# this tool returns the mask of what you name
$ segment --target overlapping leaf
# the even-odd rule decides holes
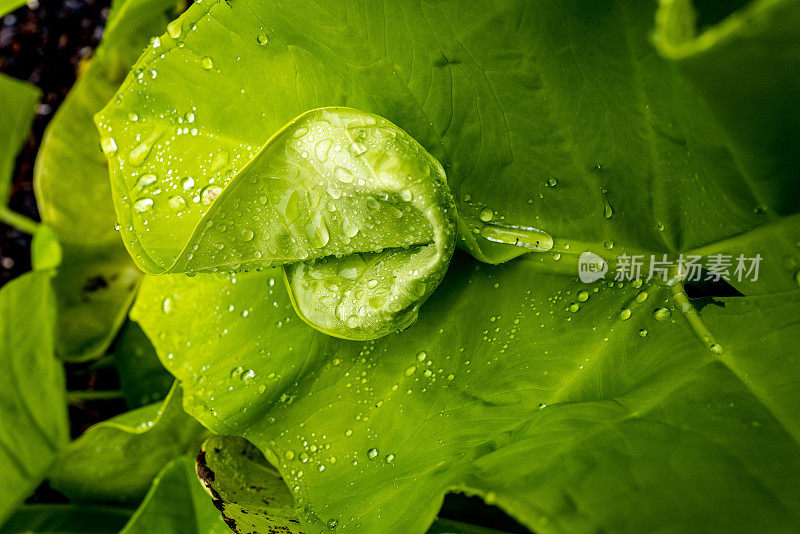
[[[95,425],[59,453],[48,476],[52,486],[73,500],[129,503],[139,501],[145,494],[156,475],[170,460],[190,450],[198,441],[203,428],[182,410],[180,388],[176,385],[165,401],[152,404],[130,411]]]

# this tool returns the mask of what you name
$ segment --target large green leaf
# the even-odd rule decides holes
[[[10,282],[0,290],[0,478],[3,490],[0,494],[0,525],[14,509],[40,482],[58,450],[69,441],[67,418],[64,371],[54,356],[54,337],[55,303],[51,285],[52,270],[30,272]]]
[[[0,17],[1,17],[10,12],[25,4],[27,0],[0,0]]]
[[[126,253],[115,228],[116,220],[108,179],[108,166],[99,147],[100,139],[91,118],[115,92],[128,70],[152,36],[163,31],[176,4],[175,0],[127,0],[114,3],[102,42],[47,127],[36,161],[34,183],[41,219],[56,230],[63,244],[65,262],[55,281],[59,307],[59,333],[57,349],[62,358],[73,361],[85,360],[101,355],[120,327],[134,296],[141,276]]]
[[[478,258],[498,263],[525,250],[489,240],[482,224],[542,228],[554,236],[553,254],[530,255],[493,269],[460,257],[410,329],[366,344],[337,340],[315,332],[298,320],[274,273],[149,278],[134,312],[166,367],[186,384],[186,409],[214,432],[243,436],[264,452],[293,490],[300,518],[311,533],[325,531],[331,519],[341,531],[424,532],[435,516],[445,491],[477,492],[538,532],[687,530],[732,531],[790,531],[799,523],[800,471],[797,377],[799,228],[795,179],[771,171],[797,168],[798,156],[778,143],[796,144],[798,133],[781,120],[781,139],[768,132],[776,109],[792,112],[800,96],[788,73],[776,98],[767,82],[746,83],[796,65],[798,2],[764,1],[734,41],[711,39],[697,61],[659,54],[650,42],[657,4],[632,0],[578,1],[323,2],[310,5],[275,0],[196,3],[142,59],[117,96],[98,116],[117,200],[122,204],[126,184],[154,175],[165,191],[213,186],[225,192],[275,131],[297,114],[319,106],[348,105],[384,116],[415,138],[443,164],[458,209],[462,245]],[[760,275],[729,279],[743,297],[689,301],[675,278],[675,285],[583,285],[575,279],[579,254],[589,250],[613,262],[627,254],[762,255]],[[194,212],[180,220],[158,215],[124,229],[127,245],[146,239],[166,257],[179,255],[208,209],[201,197]],[[758,62],[774,23],[778,60]],[[710,70],[716,80],[703,80],[703,60],[728,65],[730,71]],[[749,93],[752,105],[735,117],[731,102]],[[747,50],[747,69],[734,68],[739,50]],[[749,129],[764,141],[743,148]],[[150,119],[130,123],[130,112]]]
[[[214,432],[244,436],[267,454],[293,490],[300,514],[310,532],[322,532],[332,518],[343,531],[423,532],[437,513],[443,494],[451,488],[474,492],[499,505],[536,531],[646,531],[667,517],[676,530],[691,529],[700,521],[714,529],[785,528],[798,522],[800,490],[800,397],[795,386],[800,293],[721,299],[697,311],[668,286],[608,288],[539,272],[533,258],[490,269],[461,258],[410,329],[366,344],[338,340],[317,333],[292,316],[288,295],[275,280],[276,273],[147,277],[133,313],[153,339],[165,365],[186,384],[186,408]],[[263,299],[256,289],[270,286],[269,299]],[[164,298],[174,303],[168,313],[161,310]]]
[[[174,460],[164,467],[155,480],[150,490],[139,508],[120,534],[149,534],[153,533],[166,534],[231,534],[216,508],[212,504],[197,477],[193,461],[186,456]]]
[[[190,450],[192,445],[196,445],[203,428],[182,410],[180,388],[176,385],[171,393],[163,403],[159,402],[130,411],[93,426],[58,454],[48,475],[52,486],[73,500],[116,502],[126,503],[137,502],[144,496],[155,476],[170,460]]]
[[[95,505],[55,504],[23,505],[2,527],[4,534],[117,534],[130,518],[132,513],[130,509]]]

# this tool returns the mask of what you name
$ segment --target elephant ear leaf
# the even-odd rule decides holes
[[[130,177],[115,197],[126,228],[135,230],[123,232],[141,268],[156,273],[233,271],[283,265],[292,300],[299,316],[312,326],[332,336],[360,340],[377,338],[409,326],[416,318],[419,307],[442,280],[454,249],[457,231],[455,208],[441,164],[404,131],[379,116],[348,108],[322,108],[306,112],[278,131],[223,188],[212,183],[192,198],[179,182],[159,184],[156,188],[143,187],[142,178]],[[164,256],[163,250],[150,251],[146,242],[139,239],[135,229],[153,226],[172,212],[182,213],[191,202],[209,205],[184,248],[173,257]]]

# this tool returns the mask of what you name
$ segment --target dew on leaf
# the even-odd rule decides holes
[[[206,56],[202,58],[200,63],[202,68],[208,70],[212,68],[213,66],[213,61],[211,57],[207,56]]]
[[[178,195],[174,195],[168,199],[168,203],[169,207],[175,211],[182,211],[186,206],[186,202],[182,197]]]
[[[671,313],[669,309],[662,307],[658,307],[653,312],[653,316],[655,320],[660,321],[665,321],[670,318]]]
[[[201,198],[201,202],[206,205],[210,205],[221,193],[221,188],[217,186],[213,185],[209,185],[202,189],[200,194]]]
[[[483,208],[480,213],[479,216],[480,220],[484,222],[488,222],[492,220],[494,217],[494,212],[492,209],[488,208]]]
[[[268,37],[266,34],[262,33],[263,34],[259,34],[256,38],[257,43],[262,46],[267,44],[268,42]]]
[[[370,460],[374,460],[378,457],[379,453],[379,452],[376,448],[372,448],[367,451],[367,455]]]
[[[154,202],[151,198],[147,197],[143,197],[135,201],[133,206],[135,211],[139,213],[146,212],[152,209]]]

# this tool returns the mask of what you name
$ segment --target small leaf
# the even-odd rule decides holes
[[[187,457],[181,457],[175,459],[164,467],[153,482],[152,486],[140,506],[126,526],[121,530],[119,534],[150,534],[154,533],[165,534],[231,534],[217,510],[212,504],[197,477],[193,460]]]
[[[0,208],[4,208],[8,200],[10,182],[16,156],[22,147],[30,128],[41,93],[35,86],[0,73],[0,129]],[[0,4],[0,17],[4,9]]]
[[[48,476],[53,487],[73,500],[128,503],[136,502],[143,497],[155,476],[167,462],[184,453],[191,443],[197,440],[203,428],[183,411],[180,388],[176,385],[170,395],[164,401],[133,410],[93,426],[58,454]]]

